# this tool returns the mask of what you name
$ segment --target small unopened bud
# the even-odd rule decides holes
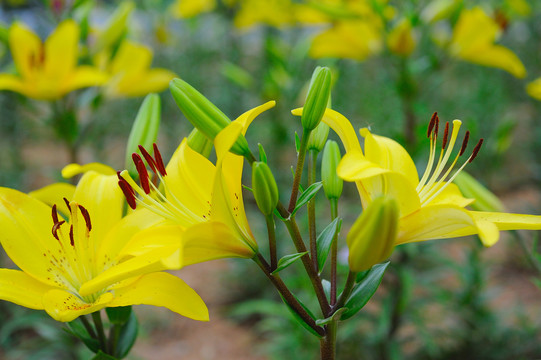
[[[252,166],[252,184],[254,196],[257,204],[262,213],[266,216],[272,214],[278,202],[279,198],[278,187],[270,169],[266,163],[260,162],[254,162]]]
[[[476,200],[469,206],[473,209],[478,211],[497,212],[501,212],[505,211],[504,206],[500,200],[496,196],[473,177],[464,171],[461,171],[456,177],[453,182],[457,185],[463,195],[467,198],[471,198]]]
[[[388,35],[387,39],[387,43],[389,50],[393,53],[397,55],[404,56],[408,56],[412,53],[415,48],[416,44],[411,23],[408,19],[403,19],[392,29]]]
[[[337,199],[341,196],[343,187],[343,179],[338,176],[337,171],[337,167],[341,159],[340,149],[338,143],[332,140],[328,140],[323,151],[321,174],[322,182],[325,194],[330,199],[334,198]]]
[[[362,211],[363,212],[354,223],[347,236],[347,243],[349,250],[349,266],[351,271],[356,272],[364,271],[370,269],[372,266],[388,259],[393,251],[398,230],[399,210],[397,202],[394,198],[386,197],[378,197]]]
[[[213,143],[202,133],[198,129],[194,128],[187,138],[187,143],[190,148],[199,153],[207,158],[209,157],[212,149]]]
[[[208,99],[194,88],[183,80],[177,78],[170,81],[170,90],[177,105],[191,124],[200,131],[208,138],[213,141],[217,134],[228,125],[231,123],[231,120]],[[244,156],[250,154],[249,146],[243,135],[239,135],[239,137],[233,146],[230,151],[236,154]]]
[[[130,174],[134,175],[138,173],[132,160],[132,154],[136,152],[140,154],[138,147],[140,145],[144,147],[149,152],[152,148],[152,144],[156,142],[157,137],[160,124],[161,114],[161,102],[159,96],[156,94],[148,94],[145,98],[140,107],[131,129],[126,148],[126,154],[125,165]]]
[[[322,122],[320,122],[318,126],[310,133],[310,137],[308,143],[308,150],[314,150],[320,153],[323,149],[327,140],[328,134],[330,129],[328,125]]]
[[[314,70],[301,118],[302,125],[305,130],[313,130],[320,122],[327,107],[330,95],[331,83],[331,72],[329,68],[325,67],[318,67]]]

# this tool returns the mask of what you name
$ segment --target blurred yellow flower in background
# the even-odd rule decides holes
[[[388,34],[387,37],[387,45],[390,51],[395,54],[402,56],[407,56],[411,54],[414,50],[417,42],[415,38],[410,20],[405,18],[405,19],[400,20]]]
[[[213,10],[216,6],[216,0],[177,0],[171,5],[170,9],[174,17],[179,18],[190,18],[198,15],[205,12],[209,12]]]
[[[14,63],[19,75],[5,74],[0,74],[0,89],[14,91],[35,99],[48,100],[55,100],[74,90],[86,87],[102,85],[109,79],[107,74],[92,66],[77,66],[78,55],[79,27],[73,20],[66,20],[61,23],[43,44],[37,35],[25,27],[22,23],[16,22],[9,28],[9,43]]]

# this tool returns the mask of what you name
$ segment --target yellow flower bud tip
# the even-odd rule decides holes
[[[340,178],[337,173],[337,167],[341,159],[340,149],[337,142],[330,140],[327,142],[323,151],[321,176],[325,195],[330,199],[334,198],[336,199],[341,196],[343,188],[343,179]]]
[[[453,151],[459,132],[462,122],[459,120],[453,120],[451,130],[449,122],[446,122],[443,133],[440,154],[438,162],[436,163],[437,142],[439,131],[439,118],[436,111],[431,117],[428,128],[427,136],[430,140],[430,150],[429,161],[424,173],[416,188],[423,206],[431,202],[451,184],[468,163],[470,163],[475,159],[479,152],[484,140],[481,138],[461,167],[447,180],[448,176],[451,172],[459,159],[466,151],[470,135],[469,131],[466,131],[459,151],[445,171],[444,171]]]
[[[394,198],[382,196],[374,200],[362,213],[355,222],[347,236],[347,242],[349,250],[349,256],[348,260],[351,271],[358,272],[370,269],[372,266],[388,259],[393,252],[398,232],[399,209],[397,201]]]
[[[310,133],[310,137],[308,143],[308,150],[314,150],[318,152],[322,151],[324,147],[327,140],[328,134],[330,129],[328,125],[322,122],[320,122],[318,126]]]
[[[302,125],[305,130],[313,130],[320,122],[327,107],[330,95],[331,81],[331,72],[329,68],[325,67],[317,67],[314,72],[312,77],[305,104],[303,113],[301,117],[301,121]]]
[[[266,216],[272,214],[278,202],[278,198],[279,196],[277,184],[268,165],[263,162],[254,162],[252,169],[252,184],[254,196],[257,204],[262,213]]]

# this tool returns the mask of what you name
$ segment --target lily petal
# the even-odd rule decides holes
[[[58,25],[54,32],[49,36],[45,42],[45,61],[44,68],[45,73],[48,78],[63,82],[75,68],[76,64],[78,48],[79,32],[79,27],[73,20],[67,19]]]
[[[208,321],[209,319],[208,309],[199,295],[182,280],[170,274],[161,272],[149,274],[142,277],[137,281],[130,285],[115,290],[115,297],[109,306],[123,306],[143,304],[157,306],[163,306],[181,315],[195,320]]]
[[[15,22],[11,27],[9,31],[9,44],[13,59],[18,71],[23,78],[30,79],[34,76],[33,66],[43,57],[42,50],[42,42],[38,36],[21,23]]]
[[[41,310],[43,309],[42,298],[44,294],[51,290],[51,287],[33,278],[22,271],[6,269],[0,269],[0,299],[8,301],[28,308]]]
[[[28,95],[27,89],[24,82],[18,77],[10,74],[0,74],[0,90],[8,90],[20,93],[24,95]]]
[[[53,318],[58,321],[64,322],[68,322],[73,320],[80,316],[92,313],[106,307],[110,303],[114,295],[108,292],[103,294],[94,303],[87,303],[76,296],[66,291],[54,289],[46,293],[43,297],[43,306],[46,312]]]
[[[75,191],[75,186],[71,184],[58,182],[60,183],[53,183],[55,184],[48,185],[40,189],[30,192],[28,195],[37,199],[52,207],[53,205],[57,204],[57,210],[66,216],[70,213],[64,201],[62,201],[63,198],[72,199]]]
[[[94,171],[101,174],[106,175],[116,175],[116,171],[112,168],[99,162],[94,162],[83,165],[78,164],[74,163],[66,165],[62,170],[62,176],[68,179],[74,176],[90,171]]]

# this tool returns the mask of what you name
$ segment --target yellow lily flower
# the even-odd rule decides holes
[[[494,44],[500,33],[500,28],[497,22],[486,14],[481,7],[477,7],[470,10],[463,10],[454,28],[452,38],[449,46],[449,50],[452,55],[463,60],[486,66],[499,68],[504,70],[519,78],[525,77],[526,73],[525,67],[517,56],[509,49],[503,46]]]
[[[163,222],[136,235],[123,251],[127,255],[140,255],[148,251],[168,246],[183,247],[183,264],[186,265],[209,260],[227,257],[251,258],[257,253],[258,247],[249,226],[244,209],[241,182],[243,158],[228,151],[241,133],[245,133],[248,126],[260,113],[274,106],[275,102],[271,101],[244,113],[218,134],[215,140],[217,159],[216,165],[188,146],[187,139],[184,139],[165,168],[158,150],[154,149],[155,159],[141,149],[147,163],[160,180],[160,189],[151,181],[141,158],[134,154],[134,159],[139,175],[141,186],[137,185],[126,170],[120,173],[120,184],[132,208],[145,208],[162,218]]]
[[[265,24],[276,27],[280,27],[294,24],[295,18],[293,11],[294,7],[292,2],[289,0],[240,0],[239,3],[240,8],[237,13],[234,20],[234,25],[239,28],[247,28],[259,24]]]
[[[77,66],[79,31],[78,25],[72,20],[64,20],[43,44],[40,38],[21,23],[16,22],[9,28],[9,43],[14,63],[20,76],[9,74],[0,74],[0,89],[14,91],[35,99],[48,100],[55,100],[74,90],[86,87],[101,85],[109,79],[107,74],[91,66]]]
[[[116,54],[109,64],[105,65],[110,59],[110,50],[98,54],[94,61],[107,69],[111,76],[105,87],[105,95],[112,97],[135,97],[147,95],[149,93],[162,91],[168,87],[169,83],[176,75],[176,74],[166,69],[160,68],[150,68],[153,55],[152,50],[146,46],[125,40],[121,44]]]
[[[428,134],[430,141],[430,155],[426,169],[420,180],[414,161],[402,146],[390,138],[374,135],[366,128],[359,131],[365,140],[363,152],[351,124],[344,116],[333,110],[327,109],[322,121],[328,124],[340,137],[346,149],[346,154],[341,161],[337,170],[340,177],[347,181],[355,181],[364,209],[379,195],[387,195],[395,198],[399,205],[400,215],[397,245],[407,243],[435,239],[451,238],[478,234],[485,246],[491,246],[499,240],[499,230],[530,229],[541,229],[541,216],[479,211],[471,211],[465,208],[475,200],[463,197],[458,188],[452,181],[463,168],[475,158],[482,144],[481,139],[457,171],[451,176],[452,170],[460,159],[465,157],[469,135],[467,131],[459,151],[452,157],[461,124],[461,120],[454,120],[451,128],[446,124],[439,153],[437,144],[439,119],[435,113],[432,119]],[[292,111],[296,115],[302,114],[302,108]]]
[[[116,185],[116,175],[102,175],[90,170],[83,175],[75,190],[62,186],[55,188],[61,193],[73,193],[71,202],[64,198],[64,206],[49,206],[33,197],[9,188],[0,188],[0,224],[3,229],[0,242],[8,255],[21,270],[0,269],[0,298],[29,308],[43,310],[56,320],[66,322],[104,308],[143,304],[163,306],[184,316],[199,320],[208,320],[208,310],[199,296],[180,279],[170,274],[158,271],[173,264],[179,266],[179,254],[169,259],[165,255],[171,251],[150,252],[146,258],[132,258],[124,262],[120,261],[119,254],[122,247],[140,229],[159,220],[148,213],[138,212],[122,218],[123,195]],[[104,272],[111,274],[101,286],[92,291],[85,291],[84,286]],[[52,193],[50,188],[40,194]]]
[[[179,18],[190,18],[198,15],[205,12],[209,12],[213,10],[216,6],[216,0],[177,0],[171,5],[170,9],[174,17]]]

